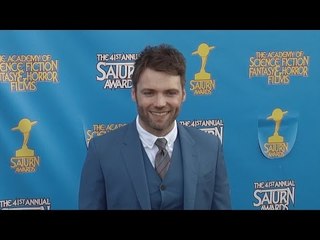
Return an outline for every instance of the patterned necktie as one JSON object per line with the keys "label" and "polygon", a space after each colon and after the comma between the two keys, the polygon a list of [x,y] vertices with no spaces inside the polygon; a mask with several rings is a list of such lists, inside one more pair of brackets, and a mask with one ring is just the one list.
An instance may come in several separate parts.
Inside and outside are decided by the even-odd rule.
{"label": "patterned necktie", "polygon": [[170,164],[170,157],[167,150],[165,148],[167,142],[165,138],[158,138],[155,143],[155,144],[159,149],[159,150],[156,155],[155,160],[155,168],[159,176],[163,179],[167,171]]}

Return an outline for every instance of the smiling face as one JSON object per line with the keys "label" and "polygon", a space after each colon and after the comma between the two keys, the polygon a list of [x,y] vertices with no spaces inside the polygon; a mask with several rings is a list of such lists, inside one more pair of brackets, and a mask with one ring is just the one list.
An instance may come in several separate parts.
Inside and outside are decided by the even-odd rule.
{"label": "smiling face", "polygon": [[137,84],[136,88],[132,88],[132,98],[136,103],[139,116],[139,122],[145,130],[157,136],[163,136],[170,132],[174,126],[174,122],[180,112],[180,108],[186,96],[186,93],[181,84],[180,76],[170,75],[166,73],[157,71],[147,68],[142,73]]}

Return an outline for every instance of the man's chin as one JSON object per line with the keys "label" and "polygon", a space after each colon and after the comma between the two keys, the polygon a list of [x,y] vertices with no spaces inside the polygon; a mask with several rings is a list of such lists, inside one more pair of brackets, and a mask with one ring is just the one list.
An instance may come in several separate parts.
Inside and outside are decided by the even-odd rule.
{"label": "man's chin", "polygon": [[154,129],[159,132],[161,132],[165,131],[169,128],[170,128],[171,125],[166,124],[169,122],[165,121],[158,122],[160,121],[157,122],[153,122],[152,125],[153,129]]}

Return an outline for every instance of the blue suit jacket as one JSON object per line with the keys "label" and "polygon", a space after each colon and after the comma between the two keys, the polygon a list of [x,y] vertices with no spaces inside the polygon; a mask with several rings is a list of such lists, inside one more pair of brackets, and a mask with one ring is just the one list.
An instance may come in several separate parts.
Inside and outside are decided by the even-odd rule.
{"label": "blue suit jacket", "polygon": [[[146,210],[151,209],[150,199],[142,152],[142,145],[136,127],[135,120],[133,122],[125,126],[101,136],[93,138],[90,142],[85,162],[83,167],[80,184],[79,199],[79,209],[123,209]],[[178,137],[180,137],[181,147],[181,151],[183,159],[184,193],[184,209],[190,210],[197,209],[205,210],[214,209],[231,209],[230,193],[226,170],[220,141],[217,137],[201,131],[197,129],[183,126],[178,123]]]}

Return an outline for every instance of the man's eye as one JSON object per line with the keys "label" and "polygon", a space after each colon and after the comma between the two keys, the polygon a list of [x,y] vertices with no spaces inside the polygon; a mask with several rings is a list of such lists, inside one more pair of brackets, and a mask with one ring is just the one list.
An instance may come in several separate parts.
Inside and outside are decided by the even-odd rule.
{"label": "man's eye", "polygon": [[143,92],[143,95],[148,96],[150,96],[154,93],[150,92]]}
{"label": "man's eye", "polygon": [[170,96],[174,96],[178,93],[174,91],[175,92],[168,92],[167,95]]}

